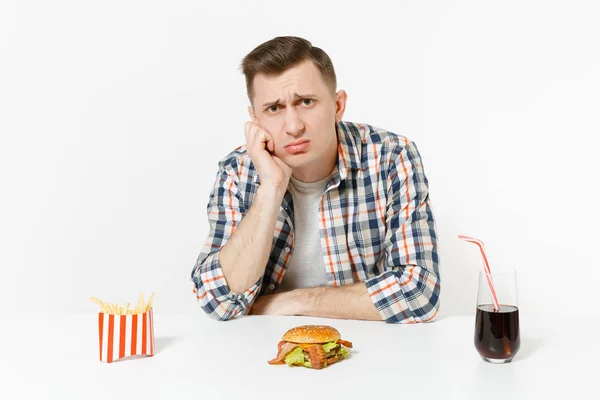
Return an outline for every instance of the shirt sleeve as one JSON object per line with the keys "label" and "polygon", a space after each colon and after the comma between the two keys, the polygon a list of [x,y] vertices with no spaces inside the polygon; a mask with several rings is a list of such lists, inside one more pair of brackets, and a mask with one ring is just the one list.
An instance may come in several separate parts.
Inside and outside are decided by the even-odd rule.
{"label": "shirt sleeve", "polygon": [[432,321],[438,313],[439,304],[440,280],[438,266],[438,255],[434,216],[430,205],[428,185],[419,153],[414,143],[408,142],[405,147],[399,147],[391,151],[388,171],[386,179],[387,195],[385,251],[385,259],[380,269],[381,273],[366,281],[367,290],[382,319],[391,323],[415,323]]}
{"label": "shirt sleeve", "polygon": [[227,320],[244,313],[253,302],[260,290],[262,277],[251,287],[243,293],[237,293],[231,292],[223,273],[219,259],[220,252],[240,223],[245,214],[244,203],[238,189],[237,176],[220,163],[216,180],[209,197],[207,212],[210,229],[202,250],[191,273],[191,279],[194,284],[193,290],[202,309],[211,317],[220,320]]}

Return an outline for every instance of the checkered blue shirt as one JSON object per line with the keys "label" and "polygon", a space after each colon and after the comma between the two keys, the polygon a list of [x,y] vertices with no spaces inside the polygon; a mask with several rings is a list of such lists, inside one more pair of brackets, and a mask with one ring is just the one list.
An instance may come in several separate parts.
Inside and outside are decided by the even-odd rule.
{"label": "checkered blue shirt", "polygon": [[[402,136],[369,125],[342,121],[337,124],[338,142],[338,163],[321,199],[319,214],[319,225],[328,286],[335,287],[360,281],[365,283],[372,301],[383,320],[392,323],[406,323],[427,322],[435,319],[439,306],[440,277],[435,224],[429,197],[428,183],[420,156],[415,143]],[[292,196],[288,190],[283,199],[274,231],[274,243],[263,276],[251,287],[243,293],[230,292],[219,262],[219,253],[251,207],[260,183],[257,172],[243,145],[220,161],[215,183],[209,197],[207,209],[210,231],[191,274],[195,294],[202,309],[215,319],[226,320],[248,312],[257,296],[277,292],[294,252],[294,220]]]}

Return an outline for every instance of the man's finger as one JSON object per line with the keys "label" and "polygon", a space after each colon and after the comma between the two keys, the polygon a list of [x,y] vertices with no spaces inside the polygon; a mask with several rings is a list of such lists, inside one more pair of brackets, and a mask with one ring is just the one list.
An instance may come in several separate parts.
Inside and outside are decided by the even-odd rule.
{"label": "man's finger", "polygon": [[274,153],[275,148],[275,144],[272,135],[259,125],[249,121],[247,121],[245,125],[246,145],[246,149],[251,149],[250,152],[253,153],[252,149],[257,151],[266,149],[269,153]]}
{"label": "man's finger", "polygon": [[265,134],[266,146],[267,150],[272,153],[274,152],[274,142],[272,136],[268,133]]}
{"label": "man's finger", "polygon": [[253,127],[250,131],[249,136],[250,147],[256,150],[260,147],[261,139],[261,135],[262,135],[260,131]]}
{"label": "man's finger", "polygon": [[291,174],[292,170],[292,168],[277,156],[273,156],[273,160],[283,169],[290,174]]}
{"label": "man's finger", "polygon": [[245,128],[246,146],[248,149],[252,147],[254,141],[254,137],[255,125],[251,122],[246,122]]}
{"label": "man's finger", "polygon": [[259,147],[262,149],[267,148],[267,144],[269,140],[272,140],[272,138],[268,132],[267,132],[263,129],[259,127],[255,127],[257,128],[253,129],[251,134],[252,138],[252,145],[255,147]]}
{"label": "man's finger", "polygon": [[253,135],[252,136],[253,123],[251,122],[246,122],[245,127],[245,135],[247,148],[249,148],[251,147]]}
{"label": "man's finger", "polygon": [[264,134],[262,129],[258,126],[254,124],[253,123],[250,129],[249,135],[251,139],[252,145],[254,146],[258,143],[260,143],[263,139]]}

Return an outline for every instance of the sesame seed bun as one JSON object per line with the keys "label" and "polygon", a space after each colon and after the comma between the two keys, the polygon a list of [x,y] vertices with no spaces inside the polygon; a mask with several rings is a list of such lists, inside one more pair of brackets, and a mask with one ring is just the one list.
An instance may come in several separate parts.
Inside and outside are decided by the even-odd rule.
{"label": "sesame seed bun", "polygon": [[282,340],[284,341],[296,343],[325,343],[339,340],[341,337],[340,333],[333,327],[324,325],[302,325],[288,330],[283,336]]}

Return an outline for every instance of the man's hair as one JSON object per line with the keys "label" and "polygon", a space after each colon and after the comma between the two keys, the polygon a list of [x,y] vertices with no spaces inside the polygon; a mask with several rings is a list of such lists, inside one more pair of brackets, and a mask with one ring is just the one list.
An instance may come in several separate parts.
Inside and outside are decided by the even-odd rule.
{"label": "man's hair", "polygon": [[251,103],[254,94],[253,87],[253,80],[256,74],[274,75],[278,75],[293,67],[307,60],[312,60],[320,71],[325,83],[331,87],[333,93],[335,93],[337,83],[335,71],[330,57],[321,49],[312,45],[308,40],[299,37],[289,36],[281,36],[270,40],[261,44],[244,57],[241,66],[242,71],[245,76],[247,93]]}

